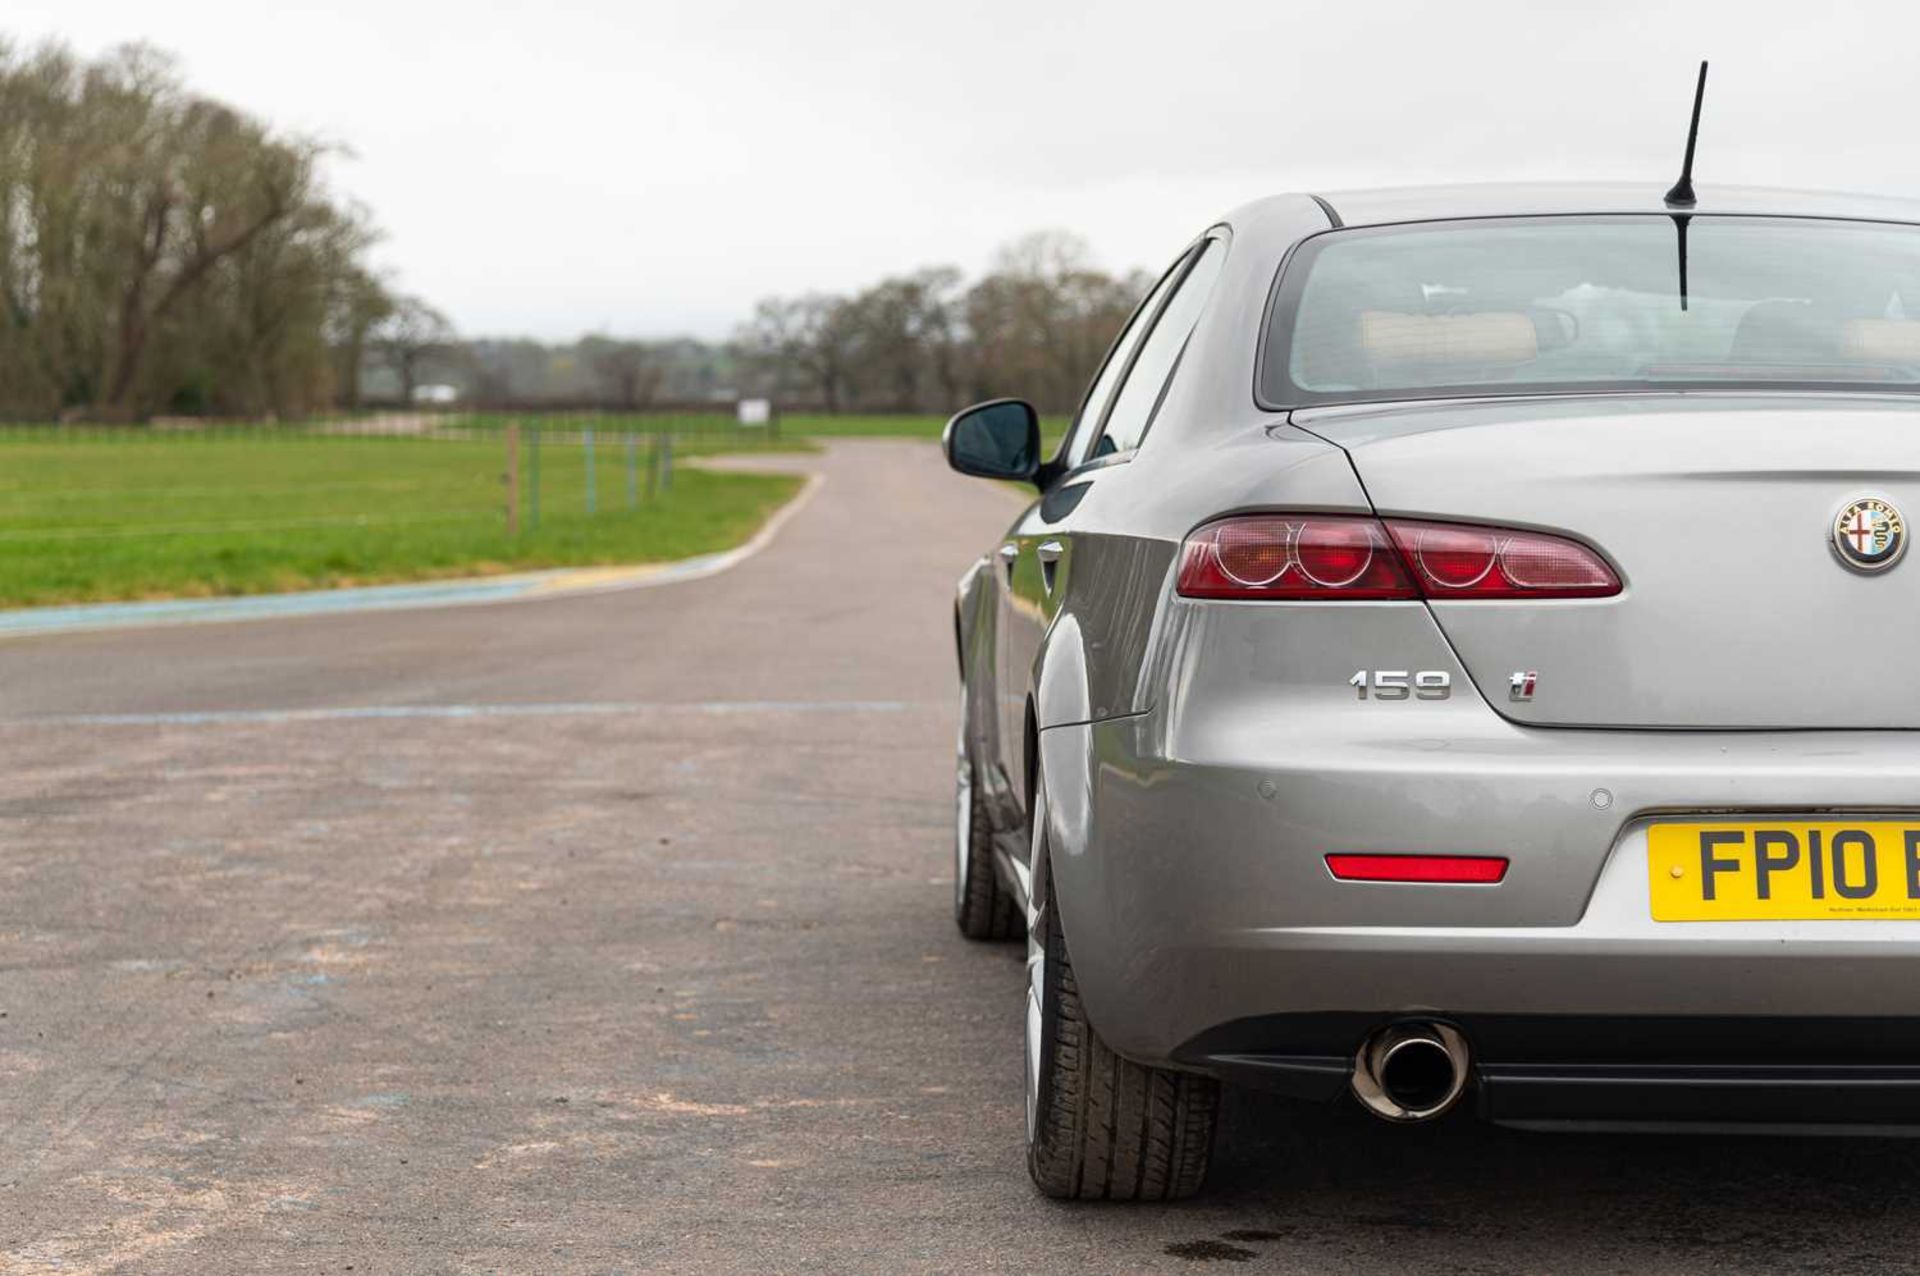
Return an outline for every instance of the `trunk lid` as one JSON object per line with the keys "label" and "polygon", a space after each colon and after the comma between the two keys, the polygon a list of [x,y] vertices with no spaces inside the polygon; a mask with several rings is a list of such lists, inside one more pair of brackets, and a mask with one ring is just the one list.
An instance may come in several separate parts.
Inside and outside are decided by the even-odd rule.
{"label": "trunk lid", "polygon": [[[1870,576],[1847,568],[1833,545],[1833,527],[1842,510],[1863,496],[1887,500],[1904,516],[1920,515],[1920,404],[1899,397],[1668,396],[1544,399],[1295,412],[1294,422],[1345,448],[1380,515],[1468,521],[1570,534],[1599,548],[1619,569],[1625,591],[1610,599],[1535,602],[1435,601],[1430,610],[1482,694],[1495,709],[1517,722],[1545,726],[1688,728],[1920,728],[1920,663],[1911,652],[1920,620],[1920,561],[1903,561]],[[1537,674],[1531,701],[1510,698],[1516,673]]]}

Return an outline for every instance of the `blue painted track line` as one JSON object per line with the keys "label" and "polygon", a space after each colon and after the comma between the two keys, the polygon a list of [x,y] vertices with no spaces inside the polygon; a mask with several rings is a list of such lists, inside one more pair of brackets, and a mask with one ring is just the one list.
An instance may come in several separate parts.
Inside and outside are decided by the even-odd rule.
{"label": "blue painted track line", "polygon": [[223,598],[57,606],[0,612],[0,634],[17,635],[205,622],[212,620],[266,619],[356,611],[496,601],[525,596],[540,588],[540,578],[565,574],[557,572],[528,574],[487,581],[467,580]]}

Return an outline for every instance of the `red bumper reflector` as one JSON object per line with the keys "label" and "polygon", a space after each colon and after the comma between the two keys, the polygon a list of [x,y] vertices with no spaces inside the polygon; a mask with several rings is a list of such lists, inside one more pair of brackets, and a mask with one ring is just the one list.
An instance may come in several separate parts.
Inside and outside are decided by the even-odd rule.
{"label": "red bumper reflector", "polygon": [[1422,883],[1462,883],[1493,884],[1503,880],[1508,864],[1506,857],[1335,853],[1326,855],[1325,860],[1332,875],[1338,880]]}

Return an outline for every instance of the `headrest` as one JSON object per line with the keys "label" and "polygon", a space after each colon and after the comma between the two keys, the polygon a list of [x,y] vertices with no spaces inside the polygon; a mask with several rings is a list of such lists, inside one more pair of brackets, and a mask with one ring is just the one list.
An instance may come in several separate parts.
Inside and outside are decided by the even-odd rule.
{"label": "headrest", "polygon": [[1849,358],[1878,363],[1920,363],[1920,320],[1856,319],[1841,324],[1841,352]]}
{"label": "headrest", "polygon": [[1424,365],[1501,366],[1525,364],[1538,356],[1538,335],[1531,317],[1521,312],[1489,312],[1434,316],[1370,310],[1360,314],[1360,345],[1376,366]]}

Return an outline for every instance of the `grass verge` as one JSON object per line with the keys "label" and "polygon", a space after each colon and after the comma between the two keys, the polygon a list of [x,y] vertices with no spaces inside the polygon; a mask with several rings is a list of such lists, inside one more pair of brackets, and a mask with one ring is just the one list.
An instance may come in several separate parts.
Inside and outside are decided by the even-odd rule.
{"label": "grass verge", "polygon": [[118,436],[101,440],[0,439],[0,606],[246,594],[569,566],[667,561],[739,545],[800,487],[799,477],[675,468],[670,487],[650,489],[644,444],[629,467],[625,448],[601,442],[590,467],[584,447],[550,441],[540,448],[537,468],[523,446],[520,483],[521,533],[507,535],[503,447],[498,441],[303,436]]}

